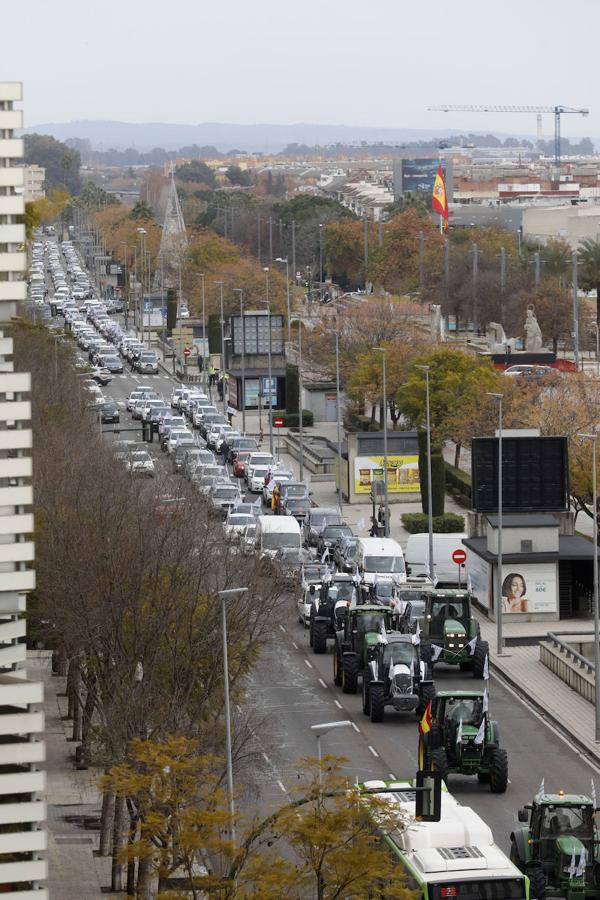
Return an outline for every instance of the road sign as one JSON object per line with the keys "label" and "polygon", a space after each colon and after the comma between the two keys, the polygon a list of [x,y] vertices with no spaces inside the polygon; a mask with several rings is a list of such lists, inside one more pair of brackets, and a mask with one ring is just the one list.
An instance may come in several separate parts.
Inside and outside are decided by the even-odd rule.
{"label": "road sign", "polygon": [[189,357],[191,352],[189,347],[186,346],[183,351],[183,354],[186,359]]}
{"label": "road sign", "polygon": [[458,549],[452,552],[452,560],[458,565],[465,563],[467,556],[466,551],[462,549]]}
{"label": "road sign", "polygon": [[275,417],[273,420],[273,424],[275,428],[280,428],[284,426],[284,419],[280,417]]}

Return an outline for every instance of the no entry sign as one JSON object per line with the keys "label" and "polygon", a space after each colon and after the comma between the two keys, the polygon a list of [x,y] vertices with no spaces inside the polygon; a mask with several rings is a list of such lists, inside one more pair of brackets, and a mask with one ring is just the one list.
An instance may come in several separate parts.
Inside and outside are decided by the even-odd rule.
{"label": "no entry sign", "polygon": [[467,556],[466,551],[462,549],[458,549],[452,552],[452,560],[458,565],[465,563]]}
{"label": "no entry sign", "polygon": [[185,347],[183,351],[183,353],[186,359],[189,357],[191,352],[189,347]]}

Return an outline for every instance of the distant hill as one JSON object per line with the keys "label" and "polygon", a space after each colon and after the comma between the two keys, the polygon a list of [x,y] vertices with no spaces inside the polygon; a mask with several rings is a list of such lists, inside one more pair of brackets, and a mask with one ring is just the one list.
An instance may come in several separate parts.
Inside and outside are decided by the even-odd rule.
{"label": "distant hill", "polygon": [[394,144],[447,137],[458,129],[439,128],[435,129],[389,128],[301,123],[286,125],[267,124],[245,125],[225,123],[203,123],[196,125],[161,123],[130,123],[106,120],[80,120],[66,123],[43,123],[25,129],[25,133],[35,132],[50,135],[61,141],[73,138],[89,140],[93,148],[98,150],[135,148],[140,151],[148,151],[157,147],[173,150],[192,145],[205,146],[210,144],[223,153],[234,148],[249,152],[278,152],[290,144],[319,145],[384,142]]}

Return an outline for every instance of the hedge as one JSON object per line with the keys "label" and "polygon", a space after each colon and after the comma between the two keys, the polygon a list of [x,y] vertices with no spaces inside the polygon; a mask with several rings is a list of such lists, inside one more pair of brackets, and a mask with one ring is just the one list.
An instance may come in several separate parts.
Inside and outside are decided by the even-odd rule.
{"label": "hedge", "polygon": [[377,432],[381,430],[379,424],[368,416],[362,415],[347,409],[343,418],[343,423],[346,430],[350,432]]}
{"label": "hedge", "polygon": [[[299,428],[299,414],[290,412],[280,411],[273,410],[273,422],[276,418],[283,419],[284,427],[291,428]],[[308,410],[303,410],[303,427],[312,427],[314,423],[314,416],[312,411]]]}
{"label": "hedge", "polygon": [[458,502],[469,508],[471,507],[472,491],[472,484],[471,477],[466,473],[448,463],[445,464],[446,482],[448,487],[452,492]]}
{"label": "hedge", "polygon": [[[459,533],[464,531],[465,524],[463,516],[453,513],[447,513],[441,516],[433,516],[433,529],[434,533]],[[403,526],[409,534],[425,533],[428,532],[428,515],[421,513],[408,513],[402,515],[402,520]]]}
{"label": "hedge", "polygon": [[[444,462],[440,448],[433,446],[431,456],[432,484],[432,505],[434,517],[443,516],[445,500],[445,473]],[[421,497],[421,501],[423,513],[428,514],[428,485],[427,446],[427,435],[425,430],[421,429],[418,433],[419,458],[418,459]]]}

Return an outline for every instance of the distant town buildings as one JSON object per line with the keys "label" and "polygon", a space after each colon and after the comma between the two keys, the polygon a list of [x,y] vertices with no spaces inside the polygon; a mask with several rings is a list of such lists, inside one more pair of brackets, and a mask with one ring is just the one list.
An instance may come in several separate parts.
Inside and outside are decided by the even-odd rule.
{"label": "distant town buildings", "polygon": [[25,202],[30,202],[39,200],[45,198],[45,168],[33,164],[24,167],[23,196]]}

